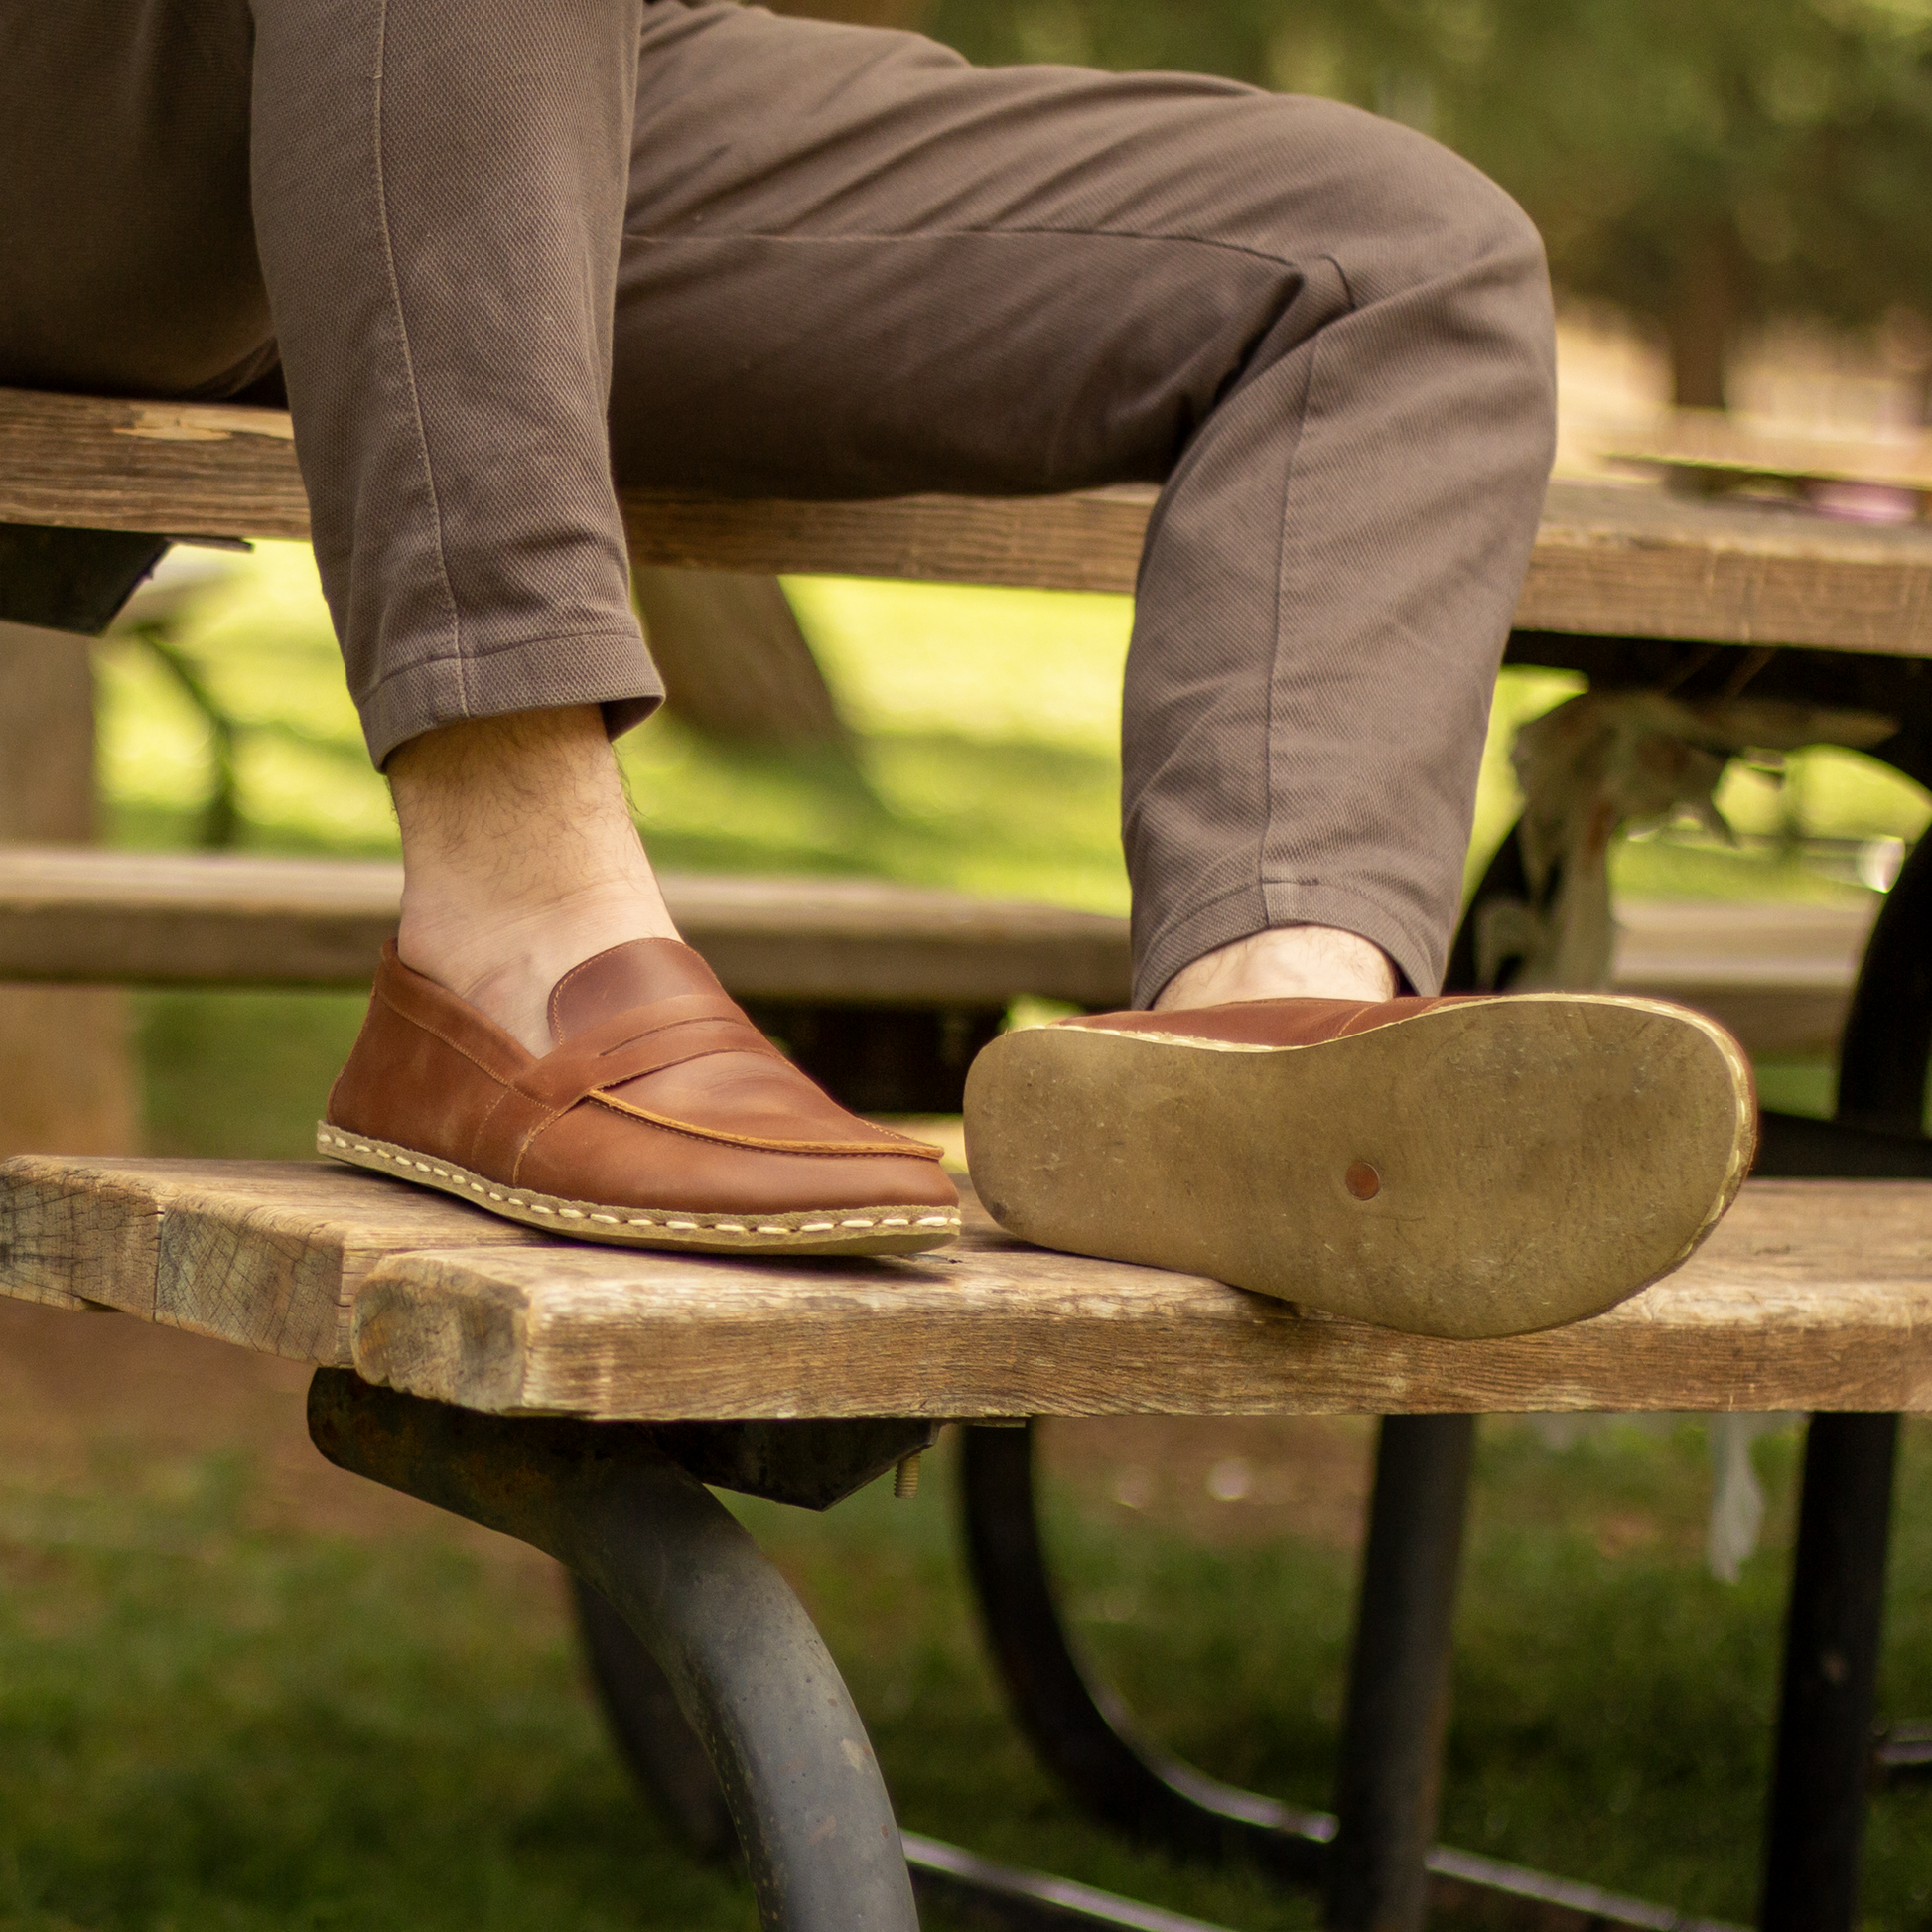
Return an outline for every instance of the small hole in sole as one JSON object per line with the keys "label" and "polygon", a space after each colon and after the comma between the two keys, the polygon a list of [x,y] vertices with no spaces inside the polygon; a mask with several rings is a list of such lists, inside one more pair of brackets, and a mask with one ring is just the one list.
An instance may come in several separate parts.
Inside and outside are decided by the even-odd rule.
{"label": "small hole in sole", "polygon": [[1350,1165],[1344,1176],[1345,1184],[1350,1194],[1359,1201],[1370,1201],[1380,1193],[1382,1182],[1378,1171],[1366,1162],[1358,1161]]}

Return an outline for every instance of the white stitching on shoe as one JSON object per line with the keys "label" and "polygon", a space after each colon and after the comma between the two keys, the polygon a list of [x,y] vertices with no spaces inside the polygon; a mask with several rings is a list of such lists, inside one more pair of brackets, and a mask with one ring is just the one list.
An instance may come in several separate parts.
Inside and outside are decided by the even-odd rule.
{"label": "white stitching on shoe", "polygon": [[667,1220],[559,1206],[502,1192],[478,1178],[417,1159],[408,1152],[326,1132],[320,1138],[324,1143],[370,1156],[397,1169],[431,1174],[483,1199],[552,1218],[593,1221],[603,1225],[759,1236],[774,1240],[846,1230],[859,1231],[890,1228],[958,1229],[962,1224],[959,1215],[935,1214],[913,1218],[899,1215],[848,1217],[839,1221],[819,1220],[792,1226],[770,1223],[748,1224],[728,1221]]}

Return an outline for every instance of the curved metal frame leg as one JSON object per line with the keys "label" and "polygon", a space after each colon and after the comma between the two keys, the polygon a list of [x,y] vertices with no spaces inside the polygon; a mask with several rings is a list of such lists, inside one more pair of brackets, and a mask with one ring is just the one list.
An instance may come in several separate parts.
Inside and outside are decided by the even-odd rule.
{"label": "curved metal frame leg", "polygon": [[789,1588],[727,1510],[637,1430],[621,1425],[493,1418],[371,1387],[345,1371],[324,1369],[312,1381],[308,1409],[312,1437],[330,1461],[531,1543],[556,1557],[603,1595],[655,1658],[720,1777],[767,1932],[916,1932],[917,1918],[896,1822],[866,1732],[830,1655]]}
{"label": "curved metal frame leg", "polygon": [[1238,1853],[1295,1883],[1317,1884],[1335,1821],[1321,1814],[1304,1813],[1211,1779],[1142,1741],[1119,1698],[1082,1668],[1059,1616],[1040,1540],[1033,1486],[1033,1429],[966,1427],[961,1473],[966,1554],[980,1611],[1017,1724],[1044,1763],[1092,1814],[1133,1834],[1158,1840],[1183,1854],[1220,1859]]}
{"label": "curved metal frame leg", "polygon": [[[1292,1885],[1322,1885],[1337,1833],[1336,1819],[1225,1785],[1173,1759],[1139,1737],[1119,1698],[1083,1666],[1058,1615],[1035,1509],[1031,1431],[968,1427],[962,1463],[962,1499],[970,1567],[986,1630],[1017,1724],[1042,1759],[1091,1815],[1185,1856],[1246,1859]],[[1446,1665],[1468,1446],[1474,1418],[1404,1417],[1378,1466],[1377,1511],[1398,1588],[1358,1641],[1357,1672],[1374,1673],[1393,1662],[1429,1706],[1392,1715],[1382,1742],[1392,1749],[1389,1763],[1375,1764],[1367,1713],[1362,1718],[1360,1788],[1364,1805],[1388,1804],[1401,1830],[1378,1837],[1365,1818],[1358,1844],[1387,1903],[1390,1877],[1408,1870],[1434,1817],[1434,1743],[1447,1706],[1432,1693]],[[1727,1931],[1648,1904],[1472,1854],[1436,1847],[1423,1856],[1427,1906],[1524,1932]],[[1376,1916],[1359,1921],[1380,1926],[1401,1921]],[[1395,1533],[1405,1515],[1410,1539]]]}
{"label": "curved metal frame leg", "polygon": [[737,1849],[737,1834],[721,1784],[707,1754],[680,1708],[668,1678],[619,1613],[582,1578],[573,1574],[571,1580],[577,1622],[601,1707],[623,1758],[671,1829],[691,1854],[708,1862],[725,1859]]}

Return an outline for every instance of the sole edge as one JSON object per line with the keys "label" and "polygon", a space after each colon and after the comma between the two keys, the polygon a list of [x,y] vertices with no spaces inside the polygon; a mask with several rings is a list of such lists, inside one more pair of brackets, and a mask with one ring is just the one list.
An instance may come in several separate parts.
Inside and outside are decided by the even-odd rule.
{"label": "sole edge", "polygon": [[317,1124],[317,1153],[325,1158],[453,1196],[499,1218],[571,1240],[618,1247],[769,1257],[899,1255],[923,1252],[956,1241],[962,1228],[960,1211],[894,1204],[729,1217],[713,1212],[631,1208],[558,1197],[497,1182],[449,1162],[324,1121]]}

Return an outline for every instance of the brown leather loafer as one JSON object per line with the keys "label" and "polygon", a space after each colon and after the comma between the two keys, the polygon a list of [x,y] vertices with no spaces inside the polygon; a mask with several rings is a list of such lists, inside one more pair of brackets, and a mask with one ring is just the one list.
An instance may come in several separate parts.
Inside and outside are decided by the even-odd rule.
{"label": "brown leather loafer", "polygon": [[319,1153],[445,1191],[516,1221],[586,1240],[654,1247],[793,1255],[912,1253],[951,1241],[959,1230],[958,1196],[939,1166],[940,1150],[862,1121],[837,1106],[760,1035],[693,950],[673,940],[640,940],[614,948],[573,969],[553,989],[548,1009],[555,1051],[538,1059],[471,1005],[401,963],[392,945],[385,947],[367,1018],[318,1130]]}
{"label": "brown leather loafer", "polygon": [[1076,1019],[1001,1036],[974,1063],[965,1098],[969,1165],[983,1204],[1012,1233],[1048,1247],[1192,1272],[1380,1325],[1446,1337],[1502,1336],[1574,1321],[1611,1307],[1686,1260],[1731,1202],[1754,1151],[1755,1104],[1749,1064],[1731,1037],[1705,1017],[1665,1003],[1612,996],[1542,994],[1378,1003],[1291,999]]}

